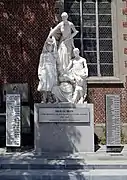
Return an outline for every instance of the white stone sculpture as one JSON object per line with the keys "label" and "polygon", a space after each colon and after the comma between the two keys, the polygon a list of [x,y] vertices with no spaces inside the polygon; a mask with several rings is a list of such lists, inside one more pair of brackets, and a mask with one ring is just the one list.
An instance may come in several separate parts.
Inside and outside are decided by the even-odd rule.
{"label": "white stone sculpture", "polygon": [[53,89],[53,95],[54,93],[58,100],[59,101],[66,102],[79,103],[83,104],[87,94],[87,81],[86,79],[88,75],[88,69],[86,61],[86,59],[81,57],[79,54],[79,50],[78,48],[74,48],[73,52],[74,54],[74,59],[70,60],[70,62],[68,66],[61,76],[59,77],[60,85],[58,86],[54,86]]}
{"label": "white stone sculpture", "polygon": [[59,76],[59,85],[53,87],[52,92],[54,94],[55,98],[57,101],[58,102],[72,102],[72,98],[74,90],[73,85],[74,81],[73,83],[73,79],[66,74]]}
{"label": "white stone sculpture", "polygon": [[46,102],[48,97],[48,96],[52,90],[53,86],[57,85],[57,71],[56,67],[58,56],[57,48],[56,46],[56,42],[54,37],[50,38],[48,38],[45,43],[41,54],[40,56],[40,60],[38,70],[38,76],[39,80],[38,91],[42,92],[43,96],[43,102]]}
{"label": "white stone sculpture", "polygon": [[[63,102],[80,103],[84,103],[87,93],[87,82],[88,70],[87,66],[86,59],[80,56],[79,53],[80,53],[79,49],[74,46],[73,38],[78,32],[75,28],[72,22],[68,21],[68,17],[67,13],[63,12],[61,16],[63,21],[58,24],[55,28],[51,29],[51,30],[47,39],[44,45],[42,53],[40,57],[40,61],[38,71],[39,83],[38,87],[38,91],[42,92],[43,93],[43,97],[42,99],[44,103],[52,102],[54,103]],[[58,40],[58,45],[57,43]]]}
{"label": "white stone sculpture", "polygon": [[75,48],[73,51],[74,55],[74,59],[71,60],[68,66],[66,71],[69,71],[70,76],[72,76],[71,80],[72,79],[74,78],[75,84],[75,88],[72,101],[74,103],[83,103],[86,97],[87,93],[87,83],[86,79],[88,75],[88,69],[86,61],[86,59],[81,57],[79,54],[80,53],[78,48]]}
{"label": "white stone sculpture", "polygon": [[72,22],[68,21],[68,14],[65,12],[63,12],[61,16],[62,18],[62,22],[61,22],[55,27],[50,31],[52,32],[50,32],[48,37],[54,36],[58,42],[58,49],[59,59],[58,68],[59,72],[61,72],[65,70],[69,63],[70,59],[72,59],[72,51],[74,47],[73,37],[76,36],[76,35],[78,32],[75,28],[74,24]]}

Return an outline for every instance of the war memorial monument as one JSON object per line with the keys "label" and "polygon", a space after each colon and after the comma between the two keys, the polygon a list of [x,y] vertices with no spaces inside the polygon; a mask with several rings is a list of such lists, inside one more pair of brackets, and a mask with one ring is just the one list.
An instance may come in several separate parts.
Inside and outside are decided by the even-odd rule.
{"label": "war memorial monument", "polygon": [[35,131],[34,135],[35,151],[40,152],[94,152],[94,135],[93,104],[88,104],[86,100],[87,92],[87,85],[88,69],[86,59],[80,56],[80,52],[78,48],[76,48],[74,43],[73,38],[78,32],[75,28],[74,24],[68,20],[68,14],[65,12],[61,14],[62,20],[58,25],[51,30],[45,42],[40,58],[38,70],[38,74],[39,82],[37,90],[41,93],[42,99],[41,103],[35,104],[34,108],[34,127]]}
{"label": "war memorial monument", "polygon": [[[97,180],[101,179],[108,180],[112,179],[117,180],[126,179],[127,175],[126,171],[127,165],[127,153],[110,154],[110,151],[116,151],[121,148],[120,143],[120,97],[117,95],[106,95],[106,138],[107,147],[103,147],[101,147],[99,152],[95,153],[94,130],[94,112],[93,104],[87,102],[87,87],[88,69],[86,59],[80,55],[80,51],[74,42],[73,38],[79,33],[72,22],[68,21],[68,15],[65,11],[61,16],[62,20],[58,25],[51,29],[42,49],[38,66],[38,85],[37,90],[41,95],[41,102],[35,103],[34,106],[34,150],[25,152],[7,154],[5,157],[1,155],[1,166],[0,179],[6,180],[15,179],[27,180],[32,179],[44,180],[46,179],[57,180],[55,179],[77,180],[81,179],[86,180]],[[6,146],[21,147],[21,132],[21,119],[20,114],[21,110],[20,93],[16,95],[14,87],[14,94],[6,94]],[[107,148],[109,153],[105,152]],[[16,111],[12,113],[13,109]]]}

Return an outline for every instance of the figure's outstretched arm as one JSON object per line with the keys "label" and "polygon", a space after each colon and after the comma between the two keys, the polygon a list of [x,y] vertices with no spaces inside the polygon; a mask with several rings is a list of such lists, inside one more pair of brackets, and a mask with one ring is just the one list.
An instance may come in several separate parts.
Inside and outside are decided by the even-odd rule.
{"label": "figure's outstretched arm", "polygon": [[54,33],[60,29],[60,22],[59,24],[52,29],[51,27],[51,29],[47,39],[52,37],[53,35],[54,37]]}

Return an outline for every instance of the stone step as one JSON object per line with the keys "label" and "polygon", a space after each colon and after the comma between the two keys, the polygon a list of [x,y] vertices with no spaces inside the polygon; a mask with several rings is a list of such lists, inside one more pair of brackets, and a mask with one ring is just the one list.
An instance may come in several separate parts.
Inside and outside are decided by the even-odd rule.
{"label": "stone step", "polygon": [[100,164],[96,165],[83,165],[85,166],[73,165],[68,166],[60,165],[50,165],[44,164],[46,165],[36,164],[1,164],[0,166],[0,170],[6,170],[10,169],[15,170],[37,170],[35,169],[42,170],[79,170],[80,169],[84,170],[82,169],[89,170],[94,170],[109,169],[127,169],[127,165],[121,165],[123,164],[117,165],[116,164],[110,165],[98,165]]}
{"label": "stone step", "polygon": [[[109,169],[105,169],[101,170],[93,170],[89,171],[89,176],[92,177],[94,177],[89,180],[111,180],[109,179],[114,180],[126,180],[127,178],[127,170],[125,169],[123,170],[119,169],[121,170],[115,169],[114,170]],[[101,178],[102,176],[102,179]]]}
{"label": "stone step", "polygon": [[41,159],[43,160],[36,160],[36,159],[31,161],[30,159],[30,161],[10,159],[7,160],[3,159],[5,160],[0,160],[0,170],[6,170],[10,169],[15,170],[51,170],[77,170],[81,169],[84,170],[105,169],[127,169],[127,162],[122,161],[118,161],[102,162],[101,163],[98,161],[94,162],[96,161],[81,162],[72,160],[70,161],[62,160],[64,161],[52,160],[48,161]]}
{"label": "stone step", "polygon": [[24,170],[10,170],[6,171],[6,170],[4,171],[0,171],[0,180],[81,180],[81,178],[85,180],[89,180],[89,173],[84,171],[71,171],[63,170],[65,171],[55,170],[26,170],[28,171]]}
{"label": "stone step", "polygon": [[43,170],[10,170],[0,171],[0,180],[82,180],[80,179],[85,180],[126,180],[127,178],[127,171],[125,170],[113,170],[107,169],[105,170],[100,170],[82,171],[71,171],[63,170],[65,171],[55,170],[47,170],[49,171]]}
{"label": "stone step", "polygon": [[2,170],[6,170],[10,169],[15,170],[42,170],[76,170],[80,169],[84,170],[90,170],[113,169],[118,169],[122,170],[123,169],[127,169],[127,159],[122,154],[106,154],[98,153],[100,154],[94,153],[76,153],[71,155],[63,154],[56,154],[46,153],[39,155],[34,154],[36,153],[30,152],[26,152],[20,153],[22,152],[18,153],[6,153],[0,156],[0,169]]}
{"label": "stone step", "polygon": [[40,159],[35,157],[28,159],[19,159],[19,157],[12,157],[6,158],[8,157],[2,157],[4,158],[0,158],[0,169],[22,169],[26,170],[31,169],[43,169],[41,170],[47,169],[52,170],[50,169],[58,170],[56,169],[63,170],[73,170],[84,169],[84,160],[70,159],[65,159],[61,160],[57,159],[46,159],[40,158]]}
{"label": "stone step", "polygon": [[124,153],[79,153],[79,156],[83,158],[83,159],[92,160],[101,160],[99,161],[103,160],[101,161],[106,160],[126,160],[127,162],[127,153],[122,154]]}
{"label": "stone step", "polygon": [[124,170],[125,169],[126,171],[127,167],[127,163],[126,165],[120,164],[116,165],[115,163],[111,165],[109,164],[89,164],[84,166],[84,169],[93,170],[102,170],[109,169],[114,170],[115,169],[120,170]]}
{"label": "stone step", "polygon": [[47,164],[37,164],[39,163],[27,164],[28,163],[24,164],[16,164],[10,163],[6,164],[2,163],[4,164],[0,164],[0,169],[4,169],[2,170],[9,169],[18,169],[16,170],[21,169],[27,170],[29,169],[33,170],[37,169],[48,170],[46,169],[51,170],[58,170],[56,169],[63,170],[73,170],[84,169],[84,165],[73,164],[69,165],[53,164],[55,165]]}

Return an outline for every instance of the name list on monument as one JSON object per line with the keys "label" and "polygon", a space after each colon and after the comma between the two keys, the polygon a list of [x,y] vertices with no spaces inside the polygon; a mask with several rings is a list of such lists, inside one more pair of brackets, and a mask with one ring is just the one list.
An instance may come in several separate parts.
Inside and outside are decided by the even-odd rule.
{"label": "name list on monument", "polygon": [[121,132],[119,131],[121,130],[120,125],[120,96],[118,95],[106,95],[106,134],[107,146],[120,145],[121,141],[120,136]]}
{"label": "name list on monument", "polygon": [[90,121],[90,112],[89,108],[78,108],[80,107],[74,108],[62,108],[58,107],[60,108],[39,108],[39,122],[85,122],[89,123]]}
{"label": "name list on monument", "polygon": [[6,146],[13,147],[19,147],[21,142],[21,133],[20,135],[21,129],[21,125],[20,108],[20,94],[7,94],[6,97]]}

